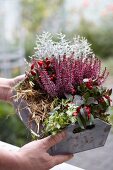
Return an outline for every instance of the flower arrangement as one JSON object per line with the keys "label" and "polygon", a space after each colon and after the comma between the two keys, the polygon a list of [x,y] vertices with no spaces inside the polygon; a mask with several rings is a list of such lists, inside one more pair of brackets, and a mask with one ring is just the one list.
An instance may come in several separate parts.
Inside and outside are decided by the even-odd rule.
{"label": "flower arrangement", "polygon": [[17,99],[21,98],[21,99],[26,101],[31,113],[28,124],[29,124],[29,128],[34,120],[37,126],[36,135],[40,138],[53,134],[57,133],[71,124],[77,124],[77,126],[74,130],[74,133],[80,132],[85,130],[94,126],[94,122],[95,118],[98,118],[105,121],[105,122],[109,122],[107,111],[111,103],[110,96],[112,92],[112,89],[108,89],[102,86],[109,74],[106,68],[101,72],[101,62],[93,53],[91,49],[89,44],[86,39],[79,36],[75,37],[72,42],[65,39],[65,35],[61,34],[57,34],[56,41],[54,41],[52,35],[44,32],[42,35],[37,36],[36,43],[35,51],[34,56],[30,57],[30,61],[27,65],[26,77],[24,81],[15,88],[17,93],[16,97]]}

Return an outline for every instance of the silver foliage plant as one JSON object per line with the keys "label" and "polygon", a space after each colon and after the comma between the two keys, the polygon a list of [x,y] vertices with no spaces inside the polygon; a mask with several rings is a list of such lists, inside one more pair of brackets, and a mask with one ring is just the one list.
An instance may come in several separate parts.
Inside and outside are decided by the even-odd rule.
{"label": "silver foliage plant", "polygon": [[34,49],[36,50],[35,53],[33,57],[35,57],[39,59],[45,59],[47,57],[51,57],[53,55],[57,58],[65,54],[68,56],[69,56],[73,53],[74,53],[74,57],[77,58],[83,56],[84,58],[90,56],[92,53],[92,51],[90,47],[91,46],[88,42],[84,37],[76,36],[73,39],[73,41],[70,41],[66,40],[66,36],[64,34],[60,33],[55,35],[57,36],[53,36],[51,33],[47,32],[43,32],[43,34],[39,35],[37,35],[36,40],[36,47]]}

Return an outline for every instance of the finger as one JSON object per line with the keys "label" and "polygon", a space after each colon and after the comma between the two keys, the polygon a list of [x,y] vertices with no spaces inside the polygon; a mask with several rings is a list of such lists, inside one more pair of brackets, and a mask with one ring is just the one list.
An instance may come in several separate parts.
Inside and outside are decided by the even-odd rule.
{"label": "finger", "polygon": [[73,158],[74,155],[73,154],[70,154],[66,155],[61,155],[53,156],[52,161],[53,166],[60,164],[69,160]]}
{"label": "finger", "polygon": [[25,75],[22,75],[15,77],[12,82],[11,86],[14,86],[20,82],[25,79]]}
{"label": "finger", "polygon": [[46,150],[48,150],[48,149],[61,141],[66,138],[66,132],[64,131],[58,134],[53,136],[49,136],[43,139],[43,142],[45,146]]}

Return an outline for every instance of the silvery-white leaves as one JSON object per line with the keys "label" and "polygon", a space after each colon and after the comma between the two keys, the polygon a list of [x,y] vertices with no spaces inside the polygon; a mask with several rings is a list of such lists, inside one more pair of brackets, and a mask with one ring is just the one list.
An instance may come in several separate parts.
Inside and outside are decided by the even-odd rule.
{"label": "silvery-white leaves", "polygon": [[25,68],[26,71],[29,70],[30,66],[29,62],[24,58]]}
{"label": "silvery-white leaves", "polygon": [[81,56],[85,57],[93,53],[92,52],[92,51],[90,47],[91,46],[88,42],[87,39],[83,38],[85,37],[75,36],[74,40],[74,44],[72,46],[73,49],[71,50],[75,53],[76,57],[81,57]]}
{"label": "silvery-white leaves", "polygon": [[55,42],[52,41],[52,37],[51,33],[45,32],[44,31],[42,35],[37,35],[36,38],[36,47],[34,48],[36,51],[34,56],[38,58],[42,59],[48,56],[50,56],[53,54],[51,53],[53,50],[53,45],[54,47],[53,43]]}
{"label": "silvery-white leaves", "polygon": [[61,33],[53,37],[56,39],[56,41],[53,40],[53,38],[52,34],[47,32],[45,32],[41,35],[37,35],[36,40],[36,47],[34,48],[36,51],[33,57],[36,57],[40,59],[43,59],[47,57],[51,57],[53,55],[57,58],[65,54],[68,56],[72,54],[74,51],[74,57],[81,57],[81,56],[85,57],[89,55],[90,54],[92,54],[92,49],[91,51],[90,45],[85,38],[78,36],[76,36],[73,40],[73,42],[66,40],[65,35]]}
{"label": "silvery-white leaves", "polygon": [[58,40],[59,40],[56,44],[55,52],[55,56],[61,55],[59,56],[61,56],[65,54],[70,55],[70,52],[71,42],[65,39],[66,36],[63,34],[61,33],[56,35],[58,35]]}

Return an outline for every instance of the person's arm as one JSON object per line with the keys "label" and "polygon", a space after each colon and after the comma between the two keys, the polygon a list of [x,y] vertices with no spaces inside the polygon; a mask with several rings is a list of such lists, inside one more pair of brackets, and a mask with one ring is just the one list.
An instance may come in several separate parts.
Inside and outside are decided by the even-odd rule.
{"label": "person's arm", "polygon": [[[41,140],[34,141],[24,146],[17,152],[6,151],[5,149],[0,149],[0,170],[48,170],[56,165],[68,160],[73,156],[72,154],[62,155],[52,156],[47,153],[48,149],[52,146],[64,139],[66,135],[65,132],[63,132],[59,134],[54,136],[50,136]],[[11,101],[12,93],[12,87],[14,86],[20,81],[24,78],[24,76],[20,76],[13,79],[8,79],[0,78],[0,100]]]}
{"label": "person's arm", "polygon": [[24,146],[17,152],[9,152],[4,150],[0,150],[0,170],[48,170],[56,165],[60,164],[72,158],[73,156],[72,154],[51,156],[47,153],[48,149],[65,138],[66,134],[65,135],[65,131],[54,136],[50,136],[45,138],[41,140],[34,141]]}

